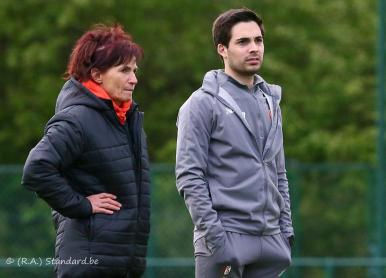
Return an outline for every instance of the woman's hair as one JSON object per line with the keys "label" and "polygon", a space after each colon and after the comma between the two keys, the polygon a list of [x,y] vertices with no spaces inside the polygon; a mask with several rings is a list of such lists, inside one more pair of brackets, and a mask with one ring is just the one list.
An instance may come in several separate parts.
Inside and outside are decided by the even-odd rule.
{"label": "woman's hair", "polygon": [[130,62],[133,57],[135,57],[137,62],[143,58],[144,53],[142,48],[137,44],[132,41],[131,35],[125,32],[122,26],[118,24],[112,26],[108,26],[101,24],[99,24],[94,26],[80,37],[76,43],[71,54],[64,77],[68,79],[72,77],[82,82],[91,79],[91,69],[95,68],[105,73],[111,67]]}
{"label": "woman's hair", "polygon": [[239,9],[232,9],[225,12],[219,15],[216,19],[213,24],[212,31],[213,41],[216,48],[219,43],[227,47],[228,47],[231,36],[231,31],[234,25],[240,22],[248,22],[253,21],[257,23],[261,31],[263,37],[264,35],[264,28],[262,18],[257,15],[256,13],[249,9],[245,8]]}

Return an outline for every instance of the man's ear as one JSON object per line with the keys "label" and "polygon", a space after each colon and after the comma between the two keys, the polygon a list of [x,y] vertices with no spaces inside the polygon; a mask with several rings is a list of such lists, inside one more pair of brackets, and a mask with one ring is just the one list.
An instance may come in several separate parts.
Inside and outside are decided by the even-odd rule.
{"label": "man's ear", "polygon": [[217,47],[217,51],[218,53],[223,59],[227,57],[227,50],[226,46],[222,45],[223,44],[218,44]]}
{"label": "man's ear", "polygon": [[90,73],[91,75],[92,80],[98,84],[101,85],[103,83],[102,76],[100,70],[96,68],[92,68]]}

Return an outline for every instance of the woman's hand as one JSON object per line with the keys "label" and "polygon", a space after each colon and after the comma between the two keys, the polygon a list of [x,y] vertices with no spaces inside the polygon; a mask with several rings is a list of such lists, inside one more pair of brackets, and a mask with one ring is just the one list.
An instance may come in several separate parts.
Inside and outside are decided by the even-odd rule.
{"label": "woman's hand", "polygon": [[120,210],[121,206],[121,204],[114,199],[118,198],[115,195],[107,193],[101,193],[92,195],[86,197],[90,202],[92,206],[92,212],[93,214],[97,213],[112,214],[116,211]]}

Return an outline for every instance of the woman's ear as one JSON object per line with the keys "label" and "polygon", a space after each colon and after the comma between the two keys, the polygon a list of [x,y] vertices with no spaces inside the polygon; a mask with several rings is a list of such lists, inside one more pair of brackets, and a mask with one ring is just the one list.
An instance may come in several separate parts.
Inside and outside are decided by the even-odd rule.
{"label": "woman's ear", "polygon": [[92,80],[98,84],[101,85],[103,83],[102,76],[102,75],[99,69],[95,68],[92,68],[90,73],[91,75]]}

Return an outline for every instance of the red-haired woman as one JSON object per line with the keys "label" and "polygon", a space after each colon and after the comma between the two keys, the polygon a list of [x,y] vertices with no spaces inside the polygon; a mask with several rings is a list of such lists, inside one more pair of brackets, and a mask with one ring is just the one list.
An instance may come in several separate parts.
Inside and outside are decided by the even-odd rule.
{"label": "red-haired woman", "polygon": [[137,64],[143,56],[143,50],[119,25],[111,26],[97,25],[82,35],[75,45],[68,64],[66,75],[67,80],[58,96],[55,115],[48,122],[42,139],[30,152],[25,164],[22,181],[23,185],[47,202],[52,209],[56,233],[55,258],[51,263],[55,265],[55,271],[58,277],[140,277],[145,269],[145,261],[149,231],[150,201],[150,192],[149,166],[145,135],[142,127],[143,113],[139,111],[138,106],[132,99],[132,94],[137,82],[136,74]]}

